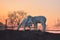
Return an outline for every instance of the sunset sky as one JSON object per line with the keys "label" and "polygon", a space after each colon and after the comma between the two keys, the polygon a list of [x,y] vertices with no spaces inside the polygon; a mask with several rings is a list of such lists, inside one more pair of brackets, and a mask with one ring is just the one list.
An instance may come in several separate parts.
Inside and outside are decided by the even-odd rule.
{"label": "sunset sky", "polygon": [[9,11],[15,11],[22,10],[28,13],[28,15],[36,16],[41,15],[46,16],[48,25],[50,22],[51,24],[57,19],[55,18],[60,18],[60,0],[0,0],[0,19],[3,18],[5,19]]}

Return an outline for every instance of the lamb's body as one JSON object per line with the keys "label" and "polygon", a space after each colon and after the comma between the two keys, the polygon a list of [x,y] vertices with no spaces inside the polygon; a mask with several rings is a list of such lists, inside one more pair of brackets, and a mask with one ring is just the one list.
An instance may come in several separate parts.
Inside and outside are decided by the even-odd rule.
{"label": "lamb's body", "polygon": [[37,24],[40,23],[42,24],[42,32],[45,32],[46,26],[46,18],[43,16],[39,16],[31,17],[33,16],[29,16],[23,20],[21,24],[19,24],[17,31],[21,25],[23,25],[25,29],[26,26],[30,27],[33,23],[34,24],[35,30],[39,30],[37,28]]}

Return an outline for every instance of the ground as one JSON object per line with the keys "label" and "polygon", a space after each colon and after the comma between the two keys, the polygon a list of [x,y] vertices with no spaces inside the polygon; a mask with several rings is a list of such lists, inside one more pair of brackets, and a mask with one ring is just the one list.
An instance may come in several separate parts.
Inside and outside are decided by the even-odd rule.
{"label": "ground", "polygon": [[2,30],[4,31],[0,31],[0,40],[60,40],[60,34],[56,34],[45,32],[44,33],[40,31],[33,31],[35,30],[30,31],[26,30],[27,31],[22,31],[10,30]]}

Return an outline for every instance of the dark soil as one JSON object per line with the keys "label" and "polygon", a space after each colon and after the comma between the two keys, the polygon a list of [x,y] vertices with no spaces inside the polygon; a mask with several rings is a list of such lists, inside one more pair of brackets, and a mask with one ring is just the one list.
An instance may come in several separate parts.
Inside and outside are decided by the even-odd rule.
{"label": "dark soil", "polygon": [[13,30],[15,31],[11,30],[2,30],[4,31],[0,31],[0,40],[60,40],[60,34],[55,34],[46,32],[36,31],[32,30],[34,31],[27,31],[29,30],[23,31],[19,31]]}

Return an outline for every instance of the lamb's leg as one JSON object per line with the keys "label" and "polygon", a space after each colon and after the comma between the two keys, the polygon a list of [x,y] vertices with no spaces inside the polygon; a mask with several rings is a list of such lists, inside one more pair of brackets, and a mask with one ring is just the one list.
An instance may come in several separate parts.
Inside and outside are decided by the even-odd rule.
{"label": "lamb's leg", "polygon": [[19,30],[20,26],[21,28],[22,23],[18,25],[17,30]]}
{"label": "lamb's leg", "polygon": [[31,26],[29,26],[30,30],[31,32]]}
{"label": "lamb's leg", "polygon": [[44,23],[42,23],[42,32],[45,32],[46,30],[46,24]]}
{"label": "lamb's leg", "polygon": [[24,29],[23,31],[25,31],[25,26]]}
{"label": "lamb's leg", "polygon": [[35,28],[33,29],[38,30],[37,27],[37,23],[35,24],[34,25]]}
{"label": "lamb's leg", "polygon": [[18,25],[17,29],[18,31],[20,27]]}

